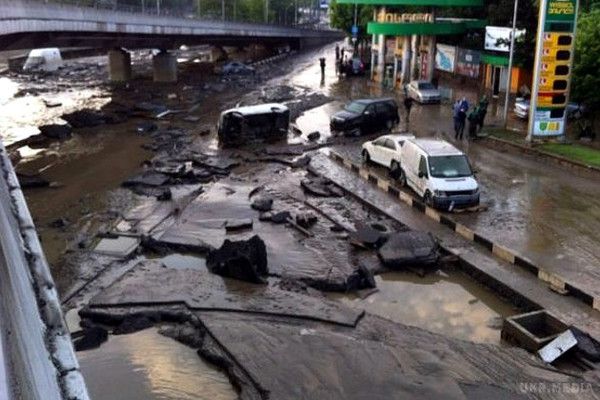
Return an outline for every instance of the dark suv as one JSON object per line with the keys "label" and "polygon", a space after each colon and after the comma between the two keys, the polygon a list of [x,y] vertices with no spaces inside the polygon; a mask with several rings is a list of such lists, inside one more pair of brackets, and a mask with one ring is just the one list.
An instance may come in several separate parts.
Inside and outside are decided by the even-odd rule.
{"label": "dark suv", "polygon": [[331,117],[330,125],[331,131],[338,131],[355,132],[359,134],[364,134],[378,131],[384,129],[391,130],[393,126],[399,123],[398,107],[394,99],[390,98],[381,98],[379,99],[364,99],[356,100],[347,105],[344,110],[338,112]]}

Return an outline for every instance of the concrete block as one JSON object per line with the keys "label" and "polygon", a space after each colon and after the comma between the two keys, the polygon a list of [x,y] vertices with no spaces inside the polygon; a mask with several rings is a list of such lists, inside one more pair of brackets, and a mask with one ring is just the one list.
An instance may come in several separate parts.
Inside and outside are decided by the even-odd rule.
{"label": "concrete block", "polygon": [[504,322],[501,333],[502,339],[512,342],[529,351],[536,352],[567,329],[566,325],[545,310],[540,310],[517,315],[507,318]]}

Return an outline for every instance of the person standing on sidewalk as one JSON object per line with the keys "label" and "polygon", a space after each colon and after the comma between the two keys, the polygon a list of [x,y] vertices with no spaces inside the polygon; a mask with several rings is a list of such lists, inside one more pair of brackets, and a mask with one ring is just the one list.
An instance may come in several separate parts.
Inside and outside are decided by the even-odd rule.
{"label": "person standing on sidewalk", "polygon": [[454,103],[453,108],[453,118],[454,126],[455,138],[458,138],[459,128],[459,120],[460,104],[460,100],[458,100]]}
{"label": "person standing on sidewalk", "polygon": [[487,108],[489,103],[486,94],[485,96],[484,94],[479,103],[479,116],[478,121],[479,131],[481,131],[484,125],[484,121],[487,113]]}
{"label": "person standing on sidewalk", "polygon": [[322,80],[324,80],[325,74],[326,59],[323,57],[322,56],[319,60],[320,62],[321,76]]}
{"label": "person standing on sidewalk", "polygon": [[411,109],[413,105],[413,100],[410,96],[406,96],[406,94],[404,100],[404,105],[406,113],[406,124],[407,124],[406,128],[408,129],[409,128],[410,114]]}
{"label": "person standing on sidewalk", "polygon": [[339,45],[336,44],[335,48],[335,52],[336,60],[337,62],[340,58],[340,50]]}
{"label": "person standing on sidewalk", "polygon": [[[471,140],[475,140],[477,136],[477,129],[479,124],[481,120],[481,111],[479,107],[477,106],[469,113],[468,118],[469,123],[468,130],[468,139]],[[462,139],[462,134],[461,137]]]}

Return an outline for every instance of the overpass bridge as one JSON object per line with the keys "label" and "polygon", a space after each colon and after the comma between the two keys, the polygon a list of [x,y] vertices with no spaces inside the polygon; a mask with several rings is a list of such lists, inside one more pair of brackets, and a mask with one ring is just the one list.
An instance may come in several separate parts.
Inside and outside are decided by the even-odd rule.
{"label": "overpass bridge", "polygon": [[[196,19],[196,14],[182,12],[176,16],[167,9],[160,13],[156,9],[118,8],[116,1],[111,9],[102,8],[90,3],[86,6],[31,0],[26,1],[0,0],[0,50],[28,49],[43,47],[89,47],[103,49],[114,49],[157,48],[162,50],[154,64],[156,70],[166,72],[155,74],[158,80],[172,80],[171,70],[176,64],[174,58],[166,51],[184,45],[198,45],[202,44],[246,46],[251,44],[288,45],[295,49],[325,43],[342,38],[341,32],[322,28],[264,24],[219,20]],[[128,79],[129,59],[128,54],[118,51],[109,53],[112,76],[116,81]]]}

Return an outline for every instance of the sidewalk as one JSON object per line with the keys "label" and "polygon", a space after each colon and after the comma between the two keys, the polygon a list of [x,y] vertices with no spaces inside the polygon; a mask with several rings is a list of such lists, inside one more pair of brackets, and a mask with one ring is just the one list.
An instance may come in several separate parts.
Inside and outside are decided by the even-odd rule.
{"label": "sidewalk", "polygon": [[546,157],[553,157],[557,163],[561,164],[570,163],[583,168],[600,172],[600,150],[583,143],[552,143],[532,144],[526,141],[524,133],[517,132],[512,130],[491,126],[483,129],[482,134],[492,140],[505,144],[509,144],[518,149],[531,154],[535,154]]}

